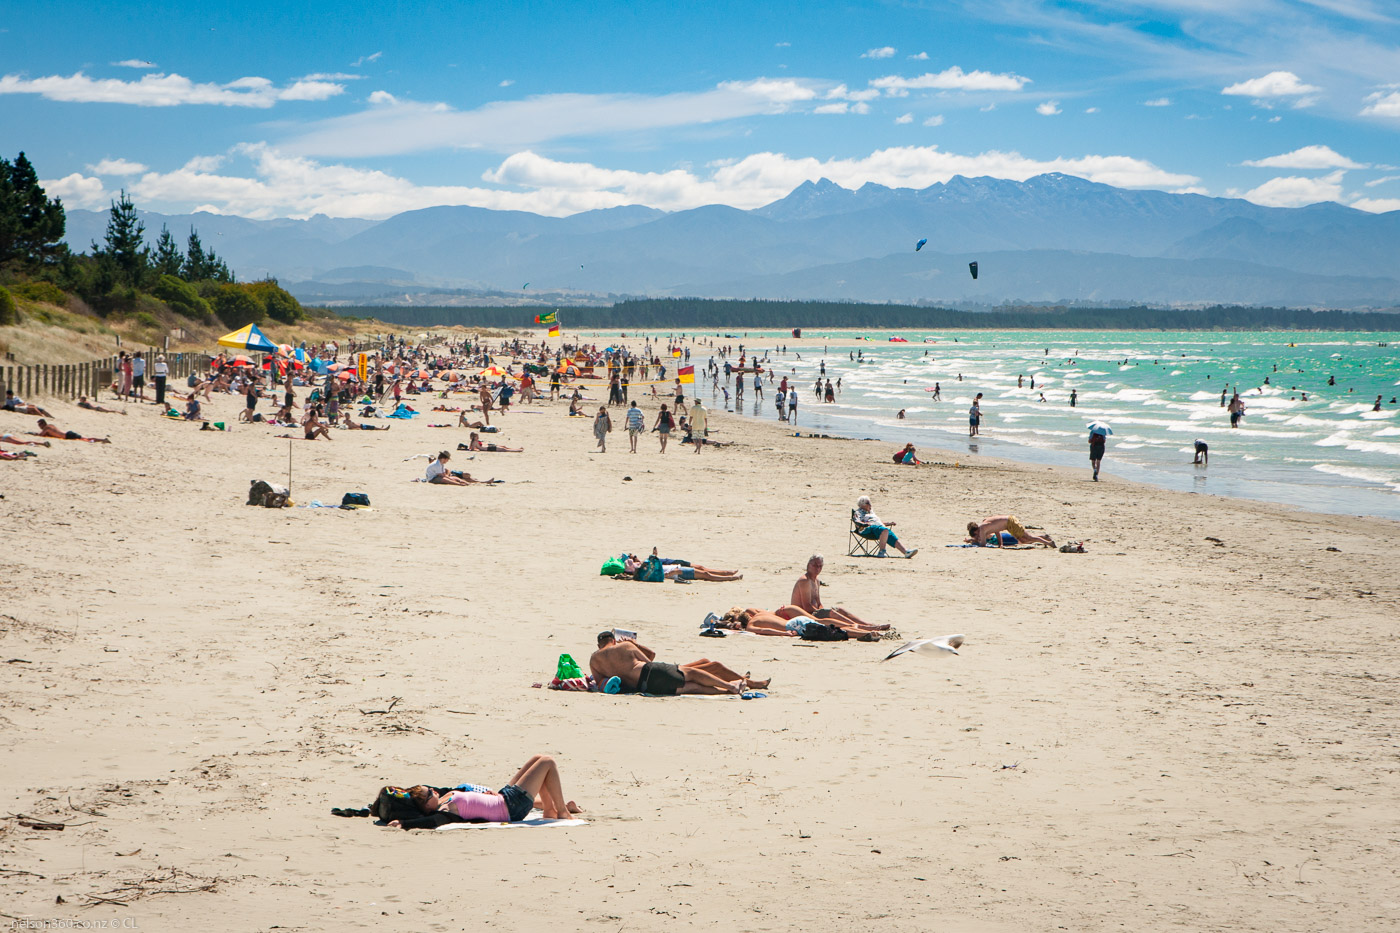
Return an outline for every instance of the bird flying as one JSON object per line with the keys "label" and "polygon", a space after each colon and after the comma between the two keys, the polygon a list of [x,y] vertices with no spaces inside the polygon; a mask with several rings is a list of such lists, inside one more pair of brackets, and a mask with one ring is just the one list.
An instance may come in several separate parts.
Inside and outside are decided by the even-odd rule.
{"label": "bird flying", "polygon": [[964,635],[956,634],[929,639],[907,642],[891,652],[881,661],[886,661],[903,654],[914,652],[931,656],[944,657],[959,654],[958,648],[964,643]]}

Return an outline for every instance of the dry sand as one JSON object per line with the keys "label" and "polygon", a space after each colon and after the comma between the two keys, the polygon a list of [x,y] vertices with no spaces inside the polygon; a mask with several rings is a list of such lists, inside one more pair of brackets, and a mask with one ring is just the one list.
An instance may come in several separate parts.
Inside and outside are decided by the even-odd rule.
{"label": "dry sand", "polygon": [[[456,457],[455,466],[509,485],[460,489],[412,483],[426,463],[403,458],[463,442],[468,432],[395,421],[389,433],[335,431],[333,443],[293,441],[295,500],[337,501],[348,490],[369,493],[372,512],[244,507],[250,479],[285,480],[289,444],[261,425],[208,433],[157,418],[150,405],[124,418],[53,405],[60,426],[113,437],[112,446],[57,442],[36,461],[3,464],[0,642],[0,811],[67,822],[60,833],[0,819],[0,914],[30,920],[118,921],[145,930],[682,930],[1371,930],[1400,928],[1400,725],[1396,704],[1400,578],[1395,525],[1121,483],[1088,483],[1088,470],[1032,468],[983,459],[958,467],[894,467],[886,444],[793,437],[787,427],[712,414],[713,435],[737,445],[697,456],[676,444],[662,457],[651,434],[634,457],[619,430],[598,456],[588,422],[547,403],[503,416],[497,440],[528,452]],[[405,833],[329,815],[331,806],[365,806],[382,783],[502,783],[531,753],[552,753],[590,825],[549,830]],[[567,651],[585,665],[596,631],[625,626],[671,661],[709,656],[775,681],[765,700],[616,698],[532,689]],[[879,660],[891,645],[697,637],[706,610],[783,604],[809,553],[826,553],[825,598],[914,637],[965,632],[960,658]],[[635,584],[597,576],[607,554],[649,548],[747,574],[738,584]],[[951,549],[967,520],[1008,510],[1064,540],[1087,539],[1089,554]],[[863,491],[921,553],[912,561],[845,558],[849,508]],[[0,430],[29,430],[33,419],[0,413]],[[240,400],[222,397],[211,413],[232,422]]]}

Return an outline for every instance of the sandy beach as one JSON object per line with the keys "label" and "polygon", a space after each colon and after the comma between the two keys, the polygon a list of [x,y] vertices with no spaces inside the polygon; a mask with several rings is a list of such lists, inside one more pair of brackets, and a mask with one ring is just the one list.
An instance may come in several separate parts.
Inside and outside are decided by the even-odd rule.
{"label": "sandy beach", "polygon": [[[0,464],[5,549],[0,557],[0,798],[0,915],[16,921],[113,921],[144,930],[737,930],[741,931],[1372,930],[1400,928],[1400,651],[1400,562],[1395,524],[1159,489],[1115,480],[1110,446],[1103,483],[1088,474],[921,450],[928,467],[894,466],[890,444],[793,436],[790,426],[711,413],[712,437],[734,445],[696,455],[676,442],[661,456],[652,433],[630,455],[618,411],[606,454],[595,454],[589,419],[565,417],[566,402],[528,404],[499,418],[497,440],[525,453],[455,453],[468,430],[426,427],[457,416],[428,412],[387,432],[333,431],[333,442],[290,442],[296,505],[367,492],[371,511],[245,507],[250,480],[286,481],[289,442],[261,424],[205,433],[136,405],[126,418],[43,401],[60,427],[112,439],[111,445],[57,441],[32,462]],[[365,807],[382,784],[499,784],[533,753],[554,754],[587,826],[407,833],[330,815],[331,807]],[[541,690],[564,651],[585,665],[599,629],[630,628],[665,661],[710,657],[773,682],[766,699],[620,697]],[[965,633],[960,657],[880,660],[897,642],[816,644],[780,638],[697,636],[706,611],[783,605],[811,553],[826,555],[824,599],[913,638]],[[746,574],[740,583],[642,584],[599,577],[606,556],[649,549]],[[1010,512],[1089,553],[955,548],[968,520]],[[848,513],[863,492],[919,553],[913,560],[847,558]],[[458,488],[419,484],[429,454],[447,448],[456,468],[505,485]],[[233,423],[242,399],[216,395],[209,416]],[[0,412],[0,432],[32,431],[34,418]],[[63,831],[25,827],[13,815],[65,823]]]}

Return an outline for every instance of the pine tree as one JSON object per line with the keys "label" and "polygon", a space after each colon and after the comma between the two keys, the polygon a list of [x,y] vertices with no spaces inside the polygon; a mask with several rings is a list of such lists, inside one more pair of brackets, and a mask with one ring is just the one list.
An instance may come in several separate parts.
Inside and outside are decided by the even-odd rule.
{"label": "pine tree", "polygon": [[133,203],[123,189],[117,202],[112,202],[103,246],[92,245],[93,251],[101,263],[104,259],[110,266],[117,280],[138,288],[150,272],[149,253],[144,241],[145,231],[144,224],[138,217]]}
{"label": "pine tree", "polygon": [[169,232],[167,227],[163,224],[161,233],[157,241],[153,262],[156,272],[162,275],[180,276],[184,266],[185,259],[173,237]]}
{"label": "pine tree", "polygon": [[66,218],[61,201],[49,198],[40,183],[35,170],[24,153],[20,152],[9,170],[11,187],[19,224],[18,252],[23,260],[32,265],[51,263],[61,254]]}
{"label": "pine tree", "polygon": [[186,257],[184,264],[182,277],[191,282],[205,281],[210,278],[207,258],[196,229],[192,228],[187,243]]}

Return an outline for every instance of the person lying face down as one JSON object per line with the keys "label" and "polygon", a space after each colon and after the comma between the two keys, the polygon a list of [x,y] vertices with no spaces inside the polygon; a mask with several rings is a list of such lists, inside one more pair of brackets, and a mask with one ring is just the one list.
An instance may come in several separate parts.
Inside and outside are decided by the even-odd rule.
{"label": "person lying face down", "polygon": [[751,680],[747,674],[741,675],[721,664],[704,658],[679,665],[656,661],[654,651],[632,640],[618,641],[612,629],[600,633],[597,640],[598,648],[590,658],[590,671],[596,681],[604,684],[614,676],[618,676],[626,691],[663,695],[709,695],[738,694],[751,687],[761,689],[768,687],[769,680]]}

